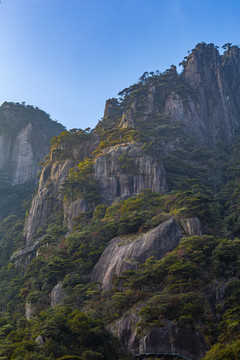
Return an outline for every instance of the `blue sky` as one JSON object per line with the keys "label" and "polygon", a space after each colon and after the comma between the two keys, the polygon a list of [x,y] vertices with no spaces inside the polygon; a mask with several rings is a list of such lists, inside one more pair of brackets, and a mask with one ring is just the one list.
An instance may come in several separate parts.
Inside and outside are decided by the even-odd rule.
{"label": "blue sky", "polygon": [[137,81],[140,76],[146,71],[164,70],[172,64],[177,65],[198,42],[214,43],[220,46],[227,42],[240,45],[240,0],[2,0],[0,7],[0,103],[6,101],[23,102],[37,106],[49,113],[54,120],[58,120],[68,128],[79,128],[94,127],[103,114],[106,99],[117,96],[118,92]]}

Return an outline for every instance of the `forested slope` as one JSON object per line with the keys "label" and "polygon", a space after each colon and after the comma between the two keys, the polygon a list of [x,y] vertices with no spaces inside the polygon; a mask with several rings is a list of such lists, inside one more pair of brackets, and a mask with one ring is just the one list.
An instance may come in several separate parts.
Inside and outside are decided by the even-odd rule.
{"label": "forested slope", "polygon": [[[137,83],[119,93],[119,98],[107,100],[104,116],[95,129],[65,131],[52,139],[51,151],[42,164],[38,190],[27,212],[24,227],[12,216],[0,226],[1,239],[0,301],[1,305],[0,352],[1,359],[131,359],[134,354],[167,351],[180,355],[187,354],[196,359],[237,359],[240,352],[239,304],[240,282],[239,273],[240,251],[239,189],[240,179],[239,157],[240,149],[240,48],[228,44],[222,56],[214,45],[200,43],[183,62],[183,72],[179,75],[174,66],[162,73],[145,73]],[[12,254],[13,244],[17,251]]]}

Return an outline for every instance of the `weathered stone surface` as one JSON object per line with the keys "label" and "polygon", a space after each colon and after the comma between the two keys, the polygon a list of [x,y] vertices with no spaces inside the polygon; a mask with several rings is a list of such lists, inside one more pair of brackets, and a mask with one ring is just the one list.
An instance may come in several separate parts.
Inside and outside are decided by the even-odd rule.
{"label": "weathered stone surface", "polygon": [[18,104],[8,103],[4,103],[0,108],[1,125],[0,128],[0,174],[4,178],[1,180],[6,180],[13,185],[25,183],[29,181],[36,181],[37,174],[39,169],[38,164],[48,153],[50,149],[50,141],[53,136],[58,134],[65,129],[61,124],[51,121],[47,114],[40,110]]}
{"label": "weathered stone surface", "polygon": [[193,236],[197,235],[199,236],[203,235],[203,231],[202,227],[201,222],[197,217],[193,217],[191,218],[183,219],[182,221],[182,225],[185,232],[186,236]]}
{"label": "weathered stone surface", "polygon": [[226,284],[223,279],[219,280],[215,280],[210,284],[204,288],[204,296],[208,301],[209,305],[210,303],[212,313],[218,318],[219,318],[222,316],[218,313],[216,313],[216,305],[219,304],[223,303],[224,298],[226,290]]}
{"label": "weathered stone surface", "polygon": [[[130,143],[126,143],[104,149],[100,155],[95,160],[94,165],[95,177],[98,183],[101,197],[103,202],[110,205],[116,198],[123,198],[138,194],[145,189],[150,189],[154,192],[163,192],[167,190],[166,179],[166,175],[165,170],[161,162],[157,161],[151,156],[144,153],[139,145]],[[131,160],[131,165],[129,169],[124,169],[124,162],[118,160],[123,158],[127,161]]]}
{"label": "weathered stone surface", "polygon": [[63,202],[63,195],[61,191],[63,183],[67,179],[70,169],[76,167],[78,163],[91,153],[100,140],[96,139],[92,139],[88,142],[74,145],[68,144],[65,147],[66,154],[66,159],[59,160],[55,154],[54,156],[55,151],[51,152],[50,160],[44,167],[41,174],[39,182],[38,191],[32,202],[28,217],[25,223],[24,234],[26,241],[26,248],[31,247],[33,243],[33,238],[36,234],[38,229],[42,227],[50,216],[54,215],[54,211],[60,208],[63,208],[64,218],[63,226],[67,225],[70,231],[72,229],[74,217],[78,216],[83,211],[88,211],[88,205],[85,200],[79,199],[72,201],[67,201]]}
{"label": "weathered stone surface", "polygon": [[14,166],[14,170],[12,178],[12,184],[19,184],[27,182],[30,179],[35,179],[38,169],[36,161],[34,161],[32,145],[31,146],[32,126],[30,122],[26,127],[21,130],[16,139],[12,156],[11,160]]}
{"label": "weathered stone surface", "polygon": [[[199,46],[197,50],[192,53],[187,59],[187,63],[184,70],[183,75],[184,80],[197,92],[197,100],[191,102],[195,105],[192,108],[192,119],[188,111],[186,111],[186,125],[190,127],[192,123],[196,121],[195,129],[191,129],[196,137],[203,139],[203,143],[208,144],[215,143],[220,140],[233,142],[235,131],[240,126],[239,117],[239,90],[235,85],[239,84],[240,76],[240,50],[235,47],[221,57],[216,48],[212,47]],[[229,84],[229,75],[232,76],[233,82]],[[231,87],[235,87],[237,90],[233,92]]]}
{"label": "weathered stone surface", "polygon": [[59,304],[62,303],[65,297],[65,295],[62,287],[62,283],[60,282],[56,285],[55,285],[51,292],[51,307],[54,307]]}
{"label": "weathered stone surface", "polygon": [[41,346],[44,345],[44,341],[42,336],[40,335],[38,335],[35,340],[36,343]]}
{"label": "weathered stone surface", "polygon": [[126,236],[114,238],[109,244],[104,251],[98,262],[93,269],[91,275],[91,280],[101,282],[103,291],[106,291],[112,288],[112,279],[115,274],[119,276],[124,271],[136,268],[139,263],[143,263],[148,257],[153,256],[158,259],[161,259],[167,252],[172,250],[177,246],[183,235],[181,228],[177,223],[173,217],[152,230],[146,233],[133,238],[130,236]]}
{"label": "weathered stone surface", "polygon": [[120,122],[119,125],[122,128],[135,128],[136,126],[135,116],[134,112],[135,104],[134,102],[129,109],[125,110],[125,112],[123,114]]}
{"label": "weathered stone surface", "polygon": [[32,304],[27,302],[25,305],[25,315],[28,321],[32,319],[34,314],[35,314],[36,310],[36,306]]}
{"label": "weathered stone surface", "polygon": [[153,328],[149,331],[147,335],[140,339],[139,344],[139,353],[147,353],[151,351],[156,353],[161,352],[161,349],[167,349],[173,353],[177,353],[180,355],[187,355],[187,353],[195,356],[200,357],[204,356],[206,352],[209,348],[205,340],[201,334],[197,329],[193,328],[190,329],[174,325],[170,321],[165,327],[157,328],[158,327]]}
{"label": "weathered stone surface", "polygon": [[144,335],[137,333],[137,324],[141,319],[138,313],[140,306],[134,311],[130,311],[124,314],[122,318],[115,322],[110,328],[113,333],[118,336],[123,346],[133,353],[138,354],[156,353],[166,350],[173,353],[178,351],[179,355],[188,353],[199,358],[203,357],[209,348],[205,340],[199,331],[193,327],[191,329],[179,326],[169,321],[163,319],[163,327],[153,327]]}
{"label": "weathered stone surface", "polygon": [[36,253],[37,248],[40,243],[40,239],[32,243],[32,245],[25,248],[14,253],[13,254],[11,257],[11,261],[12,261],[20,257],[24,256],[28,256],[28,255]]}
{"label": "weathered stone surface", "polygon": [[9,135],[5,134],[1,135],[0,133],[0,169],[5,165],[10,157],[10,153],[11,141],[12,143],[11,138]]}
{"label": "weathered stone surface", "polygon": [[74,218],[78,216],[79,214],[83,212],[87,212],[89,209],[89,207],[86,200],[81,198],[71,202],[65,202],[64,205],[64,223],[68,228],[71,231],[73,228],[74,222]]}
{"label": "weathered stone surface", "polygon": [[[183,128],[186,133],[193,137],[202,145],[213,145],[220,141],[233,142],[236,132],[240,126],[240,89],[239,85],[240,79],[240,48],[233,46],[221,56],[215,47],[204,44],[198,44],[191,54],[187,58],[184,65],[184,70],[182,74],[177,74],[175,67],[171,67],[168,71],[171,75],[168,87],[161,86],[157,87],[154,82],[149,82],[148,87],[144,89],[145,93],[145,97],[137,92],[131,94],[132,100],[124,110],[119,126],[123,128],[131,127],[136,128],[141,124],[152,118],[157,119],[159,114],[164,115],[169,118],[169,122],[179,122],[183,124]],[[181,91],[176,85],[181,82]]]}
{"label": "weathered stone surface", "polygon": [[29,215],[25,223],[24,232],[27,247],[31,246],[33,241],[32,238],[36,233],[39,228],[44,225],[44,224],[48,218],[52,213],[54,208],[58,203],[62,201],[62,195],[60,191],[61,186],[64,181],[68,176],[70,168],[74,166],[75,162],[71,160],[66,160],[53,163],[46,166],[43,170],[40,178],[38,191],[36,195],[33,200],[29,213]]}
{"label": "weathered stone surface", "polygon": [[137,328],[137,324],[141,319],[140,315],[138,313],[142,306],[138,306],[136,310],[134,311],[129,311],[126,313],[119,319],[110,326],[110,330],[120,339],[122,346],[126,348],[130,351],[138,353],[139,349],[139,341],[140,339],[138,338],[136,328]]}

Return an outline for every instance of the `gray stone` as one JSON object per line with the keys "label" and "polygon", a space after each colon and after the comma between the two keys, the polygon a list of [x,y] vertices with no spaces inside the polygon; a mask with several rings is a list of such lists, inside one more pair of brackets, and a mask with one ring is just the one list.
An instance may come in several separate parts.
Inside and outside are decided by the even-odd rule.
{"label": "gray stone", "polygon": [[166,319],[162,319],[163,326],[159,327],[155,326],[143,334],[137,332],[137,324],[141,319],[138,313],[142,305],[135,310],[126,312],[123,316],[110,326],[110,330],[120,339],[122,346],[126,348],[131,352],[136,354],[159,353],[163,350],[184,355],[189,354],[193,357],[200,358],[204,356],[209,347],[204,338],[199,330],[193,327],[191,328],[181,327]]}
{"label": "gray stone", "polygon": [[72,231],[74,223],[74,218],[78,216],[79,214],[83,212],[87,212],[89,209],[89,207],[86,200],[80,198],[72,202],[66,201],[64,203],[64,224],[67,225],[68,229],[71,231]]}
{"label": "gray stone", "polygon": [[[168,118],[170,122],[178,122],[182,123],[184,131],[190,136],[195,138],[200,145],[212,145],[222,141],[230,143],[234,142],[235,134],[240,126],[240,90],[239,86],[240,76],[240,49],[234,45],[230,50],[222,55],[219,54],[216,48],[200,45],[188,56],[184,66],[184,72],[179,76],[173,68],[170,70],[173,78],[172,87],[172,91],[169,93],[170,88],[160,87],[156,87],[150,81],[144,97],[137,92],[131,94],[132,101],[123,112],[119,126],[123,128],[138,128],[138,124],[142,124],[153,118],[157,119],[158,115],[164,115]],[[178,87],[174,87],[174,77],[176,81],[181,81],[182,89],[185,93],[178,91]]]}
{"label": "gray stone", "polygon": [[60,282],[56,285],[55,285],[51,292],[51,307],[54,307],[59,304],[62,303],[65,297],[65,295],[62,287],[62,283]]}
{"label": "gray stone", "polygon": [[101,282],[103,291],[111,290],[112,286],[112,279],[114,275],[119,276],[124,271],[132,269],[136,269],[139,263],[144,263],[148,257],[155,256],[155,258],[160,259],[166,255],[166,253],[172,250],[177,246],[183,235],[181,228],[177,223],[174,218],[172,218],[146,233],[134,237],[126,236],[114,238],[105,249],[98,262],[93,269],[91,275],[91,280]]}
{"label": "gray stone", "polygon": [[25,315],[28,321],[32,319],[36,311],[36,306],[30,303],[26,302],[25,307]]}
{"label": "gray stone", "polygon": [[[167,190],[166,179],[166,173],[163,165],[160,161],[156,161],[152,156],[146,154],[138,144],[130,143],[126,143],[104,149],[100,155],[95,158],[94,165],[95,177],[98,183],[102,202],[106,204],[110,204],[117,198],[121,199],[130,196],[137,195],[145,189],[150,189],[154,192],[163,192]],[[132,168],[127,172],[122,168],[122,164],[117,160],[121,157],[125,157],[127,159],[132,159]]]}
{"label": "gray stone", "polygon": [[186,236],[193,236],[197,235],[199,236],[203,235],[203,231],[202,227],[201,222],[197,217],[193,217],[191,218],[183,219],[182,221],[182,225],[184,230],[186,234]]}
{"label": "gray stone", "polygon": [[41,346],[44,345],[44,341],[42,336],[41,335],[37,336],[37,338],[35,340],[36,343]]}
{"label": "gray stone", "polygon": [[17,105],[5,103],[0,108],[1,123],[0,134],[0,173],[2,169],[4,176],[12,185],[27,183],[29,181],[35,181],[39,170],[38,164],[48,153],[50,149],[50,141],[52,137],[57,135],[65,129],[62,125],[52,121],[44,113],[39,110],[30,110],[26,107],[22,106],[22,109]]}

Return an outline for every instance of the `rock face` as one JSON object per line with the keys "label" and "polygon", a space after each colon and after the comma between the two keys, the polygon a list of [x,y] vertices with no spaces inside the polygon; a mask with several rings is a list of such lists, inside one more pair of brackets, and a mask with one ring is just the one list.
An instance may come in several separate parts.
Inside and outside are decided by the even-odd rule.
{"label": "rock face", "polygon": [[136,128],[141,124],[146,123],[153,118],[157,119],[158,115],[168,117],[171,122],[180,122],[183,126],[186,133],[193,137],[202,145],[211,145],[215,144],[219,141],[233,142],[236,132],[240,126],[240,107],[239,103],[240,91],[240,49],[235,46],[232,47],[221,56],[213,44],[207,45],[201,42],[196,47],[183,63],[184,69],[180,76],[176,71],[176,67],[173,66],[165,72],[162,78],[156,78],[144,85],[145,96],[133,89],[131,95],[128,99],[127,105],[117,107],[119,113],[122,108],[122,114],[118,113],[119,121],[119,127],[124,128],[131,127]]}
{"label": "rock face", "polygon": [[[96,180],[98,185],[102,203],[110,204],[116,200],[135,195],[148,188],[155,192],[161,192],[167,190],[165,170],[161,162],[155,160],[150,155],[146,155],[138,145],[130,143],[107,148],[94,159],[94,171],[93,176]],[[48,218],[58,208],[62,208],[64,216],[64,223],[71,231],[73,227],[73,219],[81,213],[89,210],[89,205],[85,200],[80,198],[75,200],[63,200],[61,189],[64,182],[67,178],[69,174],[69,170],[74,167],[94,150],[97,141],[94,137],[90,142],[73,146],[66,159],[58,160],[53,152],[51,155],[51,159],[44,167],[40,177],[39,186],[37,194],[34,198],[25,225],[24,232],[27,248],[33,244],[32,236],[36,235],[38,229],[43,226]],[[128,168],[130,161],[130,169]]]}
{"label": "rock face", "polygon": [[111,204],[116,198],[124,198],[138,194],[145,189],[150,189],[154,192],[163,192],[167,190],[165,170],[162,163],[156,160],[151,156],[144,153],[140,146],[136,144],[127,143],[118,145],[104,149],[100,156],[97,157],[94,164],[95,177],[98,183],[102,201],[107,204]]}
{"label": "rock face", "polygon": [[182,221],[182,225],[187,236],[193,236],[197,235],[199,236],[203,235],[203,231],[201,222],[200,221],[197,217],[191,217],[193,218],[188,218]]}
{"label": "rock face", "polygon": [[12,161],[14,165],[14,170],[12,178],[12,184],[19,184],[24,183],[31,179],[34,179],[37,173],[37,165],[35,161],[34,161],[32,145],[31,144],[31,139],[32,125],[30,122],[25,128],[21,130],[16,139],[16,143],[14,144],[14,148],[12,157]]}
{"label": "rock face", "polygon": [[62,286],[62,284],[61,282],[54,286],[54,287],[51,292],[51,307],[54,307],[59,304],[63,301],[65,297]]}
{"label": "rock face", "polygon": [[29,214],[25,224],[24,230],[24,234],[26,239],[26,245],[27,247],[31,246],[33,242],[32,239],[33,235],[36,235],[37,229],[44,225],[49,216],[53,212],[56,205],[57,204],[62,201],[62,195],[59,191],[62,183],[67,177],[69,173],[70,168],[74,166],[75,162],[70,160],[66,160],[53,163],[45,166],[43,170],[40,178],[38,191],[36,195],[33,200]]}
{"label": "rock face", "polygon": [[25,315],[28,321],[32,319],[34,314],[35,314],[36,310],[36,306],[32,304],[27,302],[25,305]]}
{"label": "rock face", "polygon": [[[199,44],[187,58],[182,74],[178,75],[174,66],[163,74],[141,84],[135,84],[132,88],[140,91],[128,90],[122,101],[111,99],[107,101],[102,125],[109,129],[117,128],[121,130],[128,127],[144,129],[145,125],[152,121],[156,126],[158,119],[172,123],[181,123],[185,132],[194,137],[201,144],[210,145],[222,141],[233,142],[235,133],[240,125],[240,106],[238,100],[240,96],[240,48],[232,47],[221,56],[213,45]],[[97,131],[94,131],[92,140],[74,145],[67,143],[55,148],[51,155],[51,160],[44,168],[40,179],[39,190],[33,202],[24,230],[27,246],[31,246],[32,238],[50,215],[60,206],[63,210],[64,216],[64,223],[71,231],[73,227],[73,219],[83,211],[89,211],[89,204],[83,199],[69,199],[63,203],[61,191],[61,186],[68,176],[69,169],[75,166],[87,156],[93,156],[94,170],[93,178],[97,182],[101,203],[108,205],[132,195],[136,195],[148,188],[155,192],[163,192],[167,190],[166,175],[163,162],[153,153],[146,152],[143,148],[142,143],[134,142],[128,142],[106,147],[95,155],[91,155],[100,142]],[[16,136],[15,146],[13,151],[15,163],[11,181],[16,184],[31,178],[36,170],[35,156],[36,152],[29,142],[34,126],[28,123]],[[196,219],[186,224],[186,233],[190,235],[203,233]],[[11,154],[10,137],[2,138],[0,133],[0,145],[3,154]],[[160,144],[165,154],[177,147],[178,139]],[[4,161],[4,157],[0,155],[0,166]],[[4,114],[7,118],[7,108]]]}
{"label": "rock face", "polygon": [[91,154],[99,140],[93,137],[88,143],[78,143],[73,145],[68,143],[61,145],[60,149],[56,147],[51,151],[49,158],[42,170],[39,182],[38,191],[32,202],[28,217],[25,223],[24,232],[27,248],[32,246],[35,240],[31,239],[36,235],[38,229],[43,226],[48,218],[54,214],[54,212],[60,209],[63,213],[64,225],[67,225],[72,230],[73,218],[80,214],[80,212],[88,210],[86,202],[81,199],[72,202],[70,201],[63,202],[63,195],[61,191],[62,186],[69,174],[69,169],[76,167],[78,163]]}
{"label": "rock face", "polygon": [[73,229],[74,218],[78,216],[81,212],[86,212],[90,209],[86,200],[81,198],[71,202],[66,202],[63,204],[64,210],[64,225],[65,223],[70,231]]}
{"label": "rock face", "polygon": [[129,236],[113,239],[104,251],[98,262],[93,269],[91,275],[91,280],[101,282],[103,291],[111,290],[112,286],[112,279],[115,274],[118,276],[124,271],[135,269],[139,263],[144,263],[148,257],[153,256],[158,259],[161,259],[167,252],[172,250],[177,246],[183,235],[181,228],[176,222],[174,218],[171,218],[147,233],[141,235],[134,239]]}
{"label": "rock face", "polygon": [[0,180],[5,181],[13,185],[25,183],[29,181],[36,181],[36,177],[39,169],[38,164],[48,153],[50,149],[50,141],[53,136],[58,134],[64,130],[63,126],[51,120],[48,115],[39,109],[23,105],[11,103],[4,103],[0,108]]}
{"label": "rock face", "polygon": [[135,313],[128,312],[111,326],[111,330],[119,337],[123,346],[133,353],[137,354],[160,353],[165,351],[175,353],[185,356],[189,355],[196,356],[196,358],[200,358],[204,356],[206,352],[209,348],[201,333],[195,328],[190,329],[173,324],[171,321],[163,321],[163,327],[153,327],[144,335],[138,334],[136,330],[137,324],[140,320],[140,317],[137,312]]}
{"label": "rock face", "polygon": [[[224,140],[229,142],[233,142],[236,129],[238,129],[240,124],[239,119],[240,110],[238,101],[240,94],[239,90],[240,70],[240,51],[237,47],[233,47],[221,57],[215,47],[207,47],[201,44],[188,58],[182,75],[184,80],[197,92],[197,101],[189,103],[189,110],[192,106],[192,112],[196,120],[196,128],[192,130],[199,139],[202,138],[205,144],[214,143],[220,140]],[[188,127],[191,123],[188,115],[185,120]],[[234,87],[235,91],[232,91]]]}
{"label": "rock face", "polygon": [[41,346],[44,345],[44,340],[42,336],[40,335],[38,335],[35,340],[36,343]]}

